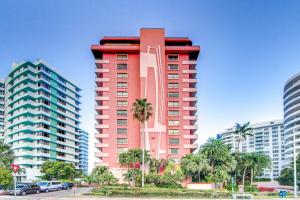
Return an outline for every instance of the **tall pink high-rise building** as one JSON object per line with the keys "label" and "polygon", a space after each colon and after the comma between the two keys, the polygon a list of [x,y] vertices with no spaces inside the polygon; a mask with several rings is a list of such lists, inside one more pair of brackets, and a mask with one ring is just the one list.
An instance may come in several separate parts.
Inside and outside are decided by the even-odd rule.
{"label": "tall pink high-rise building", "polygon": [[92,45],[91,49],[95,57],[96,69],[96,119],[97,123],[95,127],[98,132],[94,135],[99,142],[95,144],[99,151],[95,156],[101,160],[96,165],[107,165],[117,176],[123,173],[118,162],[118,154],[132,148],[141,148],[141,141],[140,124],[132,116],[131,108],[134,101],[139,98],[145,98],[153,105],[153,115],[146,124],[145,143],[146,148],[155,158],[171,158],[178,162],[183,155],[193,152],[197,147],[195,143],[197,136],[195,133],[197,129],[196,123],[197,119],[196,113],[197,109],[196,104],[196,85],[197,81],[196,76],[196,60],[200,50],[200,46],[193,46],[191,40],[186,37],[165,37],[165,31],[161,28],[141,28],[139,37],[105,37],[101,39],[99,45]]}

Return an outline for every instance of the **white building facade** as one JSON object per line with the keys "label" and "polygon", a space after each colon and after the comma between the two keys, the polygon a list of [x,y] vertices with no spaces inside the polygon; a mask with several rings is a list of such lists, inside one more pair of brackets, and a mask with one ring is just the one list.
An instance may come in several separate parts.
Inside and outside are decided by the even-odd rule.
{"label": "white building facade", "polygon": [[[272,179],[277,178],[280,174],[280,172],[283,168],[283,163],[285,158],[284,153],[284,128],[282,120],[276,120],[272,121],[252,124],[250,125],[253,129],[252,136],[247,136],[246,140],[245,140],[240,143],[239,150],[241,152],[254,152],[261,153],[270,157],[272,161],[272,165],[270,169],[265,169],[261,178],[268,178]],[[231,144],[233,151],[238,151],[238,136],[234,134],[235,128],[233,127],[227,129],[218,136],[227,144]]]}

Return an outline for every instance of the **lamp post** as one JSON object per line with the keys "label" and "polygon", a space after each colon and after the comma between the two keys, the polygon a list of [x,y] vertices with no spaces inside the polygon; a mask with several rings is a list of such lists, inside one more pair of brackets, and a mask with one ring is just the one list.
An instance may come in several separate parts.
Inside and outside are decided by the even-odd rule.
{"label": "lamp post", "polygon": [[294,155],[293,153],[294,167],[293,165],[294,169],[294,199],[297,199],[297,176],[296,161],[296,144],[295,129],[293,129],[293,147]]}

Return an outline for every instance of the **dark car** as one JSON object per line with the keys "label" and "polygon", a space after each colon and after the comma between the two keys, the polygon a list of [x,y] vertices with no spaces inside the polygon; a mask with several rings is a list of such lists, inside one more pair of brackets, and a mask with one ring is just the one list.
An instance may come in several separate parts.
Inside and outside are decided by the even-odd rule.
{"label": "dark car", "polygon": [[74,185],[74,183],[65,182],[67,183],[62,183],[62,188],[63,190],[67,190],[71,189]]}
{"label": "dark car", "polygon": [[[37,184],[31,183],[23,183],[21,184],[17,184],[16,187],[16,194],[19,195],[24,195],[29,194],[40,193],[40,188]],[[13,188],[9,190],[9,194],[14,194],[14,188]]]}

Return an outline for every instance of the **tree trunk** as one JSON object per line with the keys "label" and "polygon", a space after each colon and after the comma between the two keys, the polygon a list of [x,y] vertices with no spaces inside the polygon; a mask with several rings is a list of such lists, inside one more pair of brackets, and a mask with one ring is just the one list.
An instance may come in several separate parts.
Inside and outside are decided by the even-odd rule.
{"label": "tree trunk", "polygon": [[244,170],[243,175],[243,190],[245,190],[245,179],[247,168],[247,166]]}
{"label": "tree trunk", "polygon": [[199,170],[198,173],[198,180],[200,183],[201,177],[200,175],[201,175]]}
{"label": "tree trunk", "polygon": [[145,162],[145,129],[146,125],[145,123],[146,123],[145,121],[143,127],[142,140],[142,147],[143,145],[142,150],[142,187],[144,187],[144,178]]}
{"label": "tree trunk", "polygon": [[251,172],[251,182],[250,184],[252,187],[253,183],[254,173],[254,169],[252,167]]}

